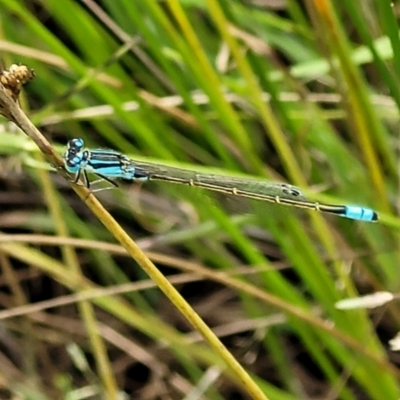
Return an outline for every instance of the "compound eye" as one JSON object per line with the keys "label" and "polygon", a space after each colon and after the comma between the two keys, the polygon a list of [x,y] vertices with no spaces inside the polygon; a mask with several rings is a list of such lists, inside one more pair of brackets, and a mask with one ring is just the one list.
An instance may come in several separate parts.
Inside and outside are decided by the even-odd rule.
{"label": "compound eye", "polygon": [[77,138],[70,140],[68,143],[68,147],[70,150],[79,151],[81,150],[84,144],[83,140],[79,138]]}
{"label": "compound eye", "polygon": [[72,173],[76,172],[80,169],[81,157],[77,156],[72,157],[68,158],[67,158],[65,162],[67,171],[71,172]]}

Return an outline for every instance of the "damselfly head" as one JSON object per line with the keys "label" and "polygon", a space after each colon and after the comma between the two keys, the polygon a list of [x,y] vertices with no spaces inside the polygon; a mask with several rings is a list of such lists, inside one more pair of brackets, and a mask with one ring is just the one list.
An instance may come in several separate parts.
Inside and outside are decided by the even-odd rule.
{"label": "damselfly head", "polygon": [[65,167],[69,173],[74,173],[78,172],[82,165],[83,156],[82,149],[84,145],[84,141],[79,138],[75,138],[70,140],[67,145],[67,149],[64,155]]}

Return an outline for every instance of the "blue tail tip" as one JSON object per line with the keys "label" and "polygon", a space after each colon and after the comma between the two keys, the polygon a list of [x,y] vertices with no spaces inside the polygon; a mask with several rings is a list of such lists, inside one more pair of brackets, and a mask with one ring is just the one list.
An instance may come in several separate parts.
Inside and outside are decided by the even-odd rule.
{"label": "blue tail tip", "polygon": [[357,206],[346,206],[346,208],[345,217],[356,220],[374,222],[378,221],[378,215],[374,210]]}

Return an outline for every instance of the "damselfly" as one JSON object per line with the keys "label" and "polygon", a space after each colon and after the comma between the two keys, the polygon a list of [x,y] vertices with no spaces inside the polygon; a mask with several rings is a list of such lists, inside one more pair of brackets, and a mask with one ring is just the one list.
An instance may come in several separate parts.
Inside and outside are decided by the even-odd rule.
{"label": "damselfly", "polygon": [[366,221],[378,221],[378,214],[371,209],[352,205],[336,205],[322,204],[308,200],[297,187],[284,183],[276,183],[263,180],[247,179],[210,174],[203,174],[188,170],[152,163],[136,161],[117,151],[104,149],[84,150],[84,141],[78,137],[69,141],[64,155],[65,167],[67,171],[75,175],[74,182],[77,183],[81,177],[86,187],[90,189],[90,182],[87,174],[92,173],[116,186],[118,185],[112,179],[119,178],[141,182],[155,180],[194,186],[210,190],[257,200],[266,201],[301,208],[310,209],[333,214],[355,220]]}

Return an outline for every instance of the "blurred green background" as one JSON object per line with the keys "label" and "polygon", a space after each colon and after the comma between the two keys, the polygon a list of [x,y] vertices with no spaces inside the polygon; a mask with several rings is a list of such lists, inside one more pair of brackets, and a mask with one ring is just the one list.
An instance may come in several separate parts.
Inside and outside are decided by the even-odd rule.
{"label": "blurred green background", "polygon": [[[113,148],[138,159],[197,169],[203,172],[263,178],[298,185],[312,200],[336,204],[362,204],[378,211],[379,223],[363,223],[310,211],[205,195],[201,190],[169,184],[120,184],[120,188],[95,194],[202,317],[270,399],[399,399],[398,357],[387,342],[397,334],[400,318],[396,302],[374,310],[337,310],[336,301],[375,292],[399,290],[399,237],[398,198],[400,80],[399,1],[378,0],[367,2],[332,2],[328,0],[249,1],[150,1],[0,0],[0,51],[3,68],[19,62],[35,70],[36,78],[25,87],[19,102],[34,123],[62,154],[69,139],[80,136],[89,147]],[[0,243],[1,293],[0,384],[4,393],[23,399],[95,399],[99,398],[172,399],[240,399],[249,396],[192,328],[71,190],[70,185],[53,171],[30,140],[3,118],[0,127]],[[69,279],[81,269],[89,285],[124,292],[97,306],[80,307]]]}

